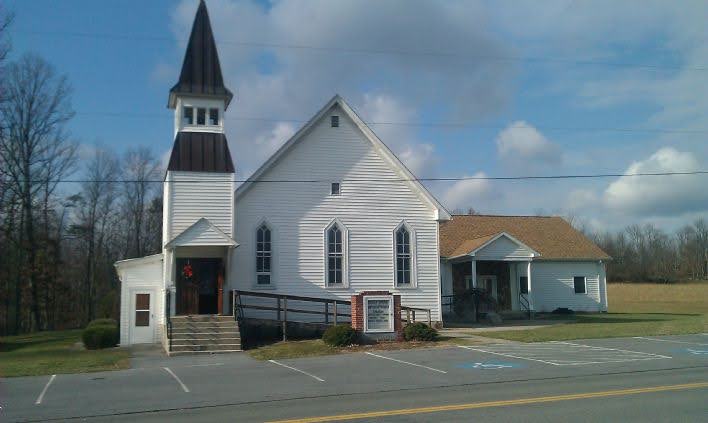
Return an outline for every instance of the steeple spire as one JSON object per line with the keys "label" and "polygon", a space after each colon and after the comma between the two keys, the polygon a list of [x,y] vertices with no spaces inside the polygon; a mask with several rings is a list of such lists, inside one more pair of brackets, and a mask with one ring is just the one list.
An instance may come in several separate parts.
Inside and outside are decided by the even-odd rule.
{"label": "steeple spire", "polygon": [[185,55],[179,80],[170,91],[168,106],[173,109],[176,105],[176,96],[181,95],[218,98],[223,98],[225,108],[228,106],[233,96],[232,92],[224,86],[220,64],[206,5],[204,0],[200,0]]}

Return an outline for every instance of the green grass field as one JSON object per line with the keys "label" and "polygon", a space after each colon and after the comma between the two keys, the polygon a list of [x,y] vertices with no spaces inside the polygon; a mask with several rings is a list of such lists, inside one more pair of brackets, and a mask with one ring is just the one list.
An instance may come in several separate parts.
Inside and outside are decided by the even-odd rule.
{"label": "green grass field", "polygon": [[75,344],[81,340],[81,330],[66,330],[68,331],[42,332],[16,336],[0,337],[0,377],[26,376],[37,375],[90,372],[121,369],[129,367],[129,354],[126,350],[117,348],[90,351],[77,348]]}
{"label": "green grass field", "polygon": [[534,329],[485,332],[482,336],[525,342],[532,342],[589,338],[643,336],[700,333],[708,331],[708,281],[690,283],[674,284],[622,283],[608,284],[608,296],[609,312],[605,314],[579,314],[570,323]]}

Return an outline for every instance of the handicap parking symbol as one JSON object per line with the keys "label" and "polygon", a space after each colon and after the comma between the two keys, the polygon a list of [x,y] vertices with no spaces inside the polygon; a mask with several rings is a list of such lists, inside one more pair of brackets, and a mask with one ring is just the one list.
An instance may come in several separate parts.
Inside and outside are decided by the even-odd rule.
{"label": "handicap parking symbol", "polygon": [[466,369],[487,370],[500,370],[505,369],[518,368],[522,367],[519,363],[499,362],[471,362],[469,363],[463,363],[456,366],[457,367]]}

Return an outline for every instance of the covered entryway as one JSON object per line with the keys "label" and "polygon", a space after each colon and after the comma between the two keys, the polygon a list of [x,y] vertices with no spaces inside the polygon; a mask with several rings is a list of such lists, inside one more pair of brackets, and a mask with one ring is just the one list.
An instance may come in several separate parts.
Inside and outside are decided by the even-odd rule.
{"label": "covered entryway", "polygon": [[177,281],[176,285],[177,305],[176,314],[181,315],[212,314],[222,314],[223,302],[224,267],[222,258],[180,258],[176,259],[177,267]]}
{"label": "covered entryway", "polygon": [[512,314],[516,312],[527,312],[533,310],[533,304],[530,295],[531,260],[538,254],[529,247],[504,232],[468,241],[462,245],[459,254],[446,260],[443,266],[447,266],[447,277],[443,277],[442,310],[447,321],[476,321],[480,316],[490,312]]}

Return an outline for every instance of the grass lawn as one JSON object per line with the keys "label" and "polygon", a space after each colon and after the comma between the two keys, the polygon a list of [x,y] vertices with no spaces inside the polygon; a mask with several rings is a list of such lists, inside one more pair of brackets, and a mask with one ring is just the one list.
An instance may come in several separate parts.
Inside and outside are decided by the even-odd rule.
{"label": "grass lawn", "polygon": [[85,350],[74,347],[76,343],[80,342],[81,330],[69,330],[65,331],[43,332],[16,336],[0,337],[0,377],[6,377],[88,372],[122,369],[129,367],[129,354],[126,350],[117,348],[100,350]]}
{"label": "grass lawn", "polygon": [[348,347],[332,347],[327,345],[320,339],[313,340],[291,341],[278,342],[273,344],[262,346],[249,350],[249,354],[254,358],[261,360],[282,359],[317,356],[351,352],[368,351],[376,351],[395,350],[426,347],[436,347],[457,344],[468,344],[464,341],[460,341],[439,337],[438,341],[426,342],[381,342],[376,344],[366,345],[355,345]]}
{"label": "grass lawn", "polygon": [[578,314],[571,323],[528,330],[517,330],[486,332],[482,336],[526,342],[593,338],[642,336],[697,333],[708,332],[708,281],[690,283],[674,284],[616,283],[608,284],[608,292],[609,312],[605,314]]}

